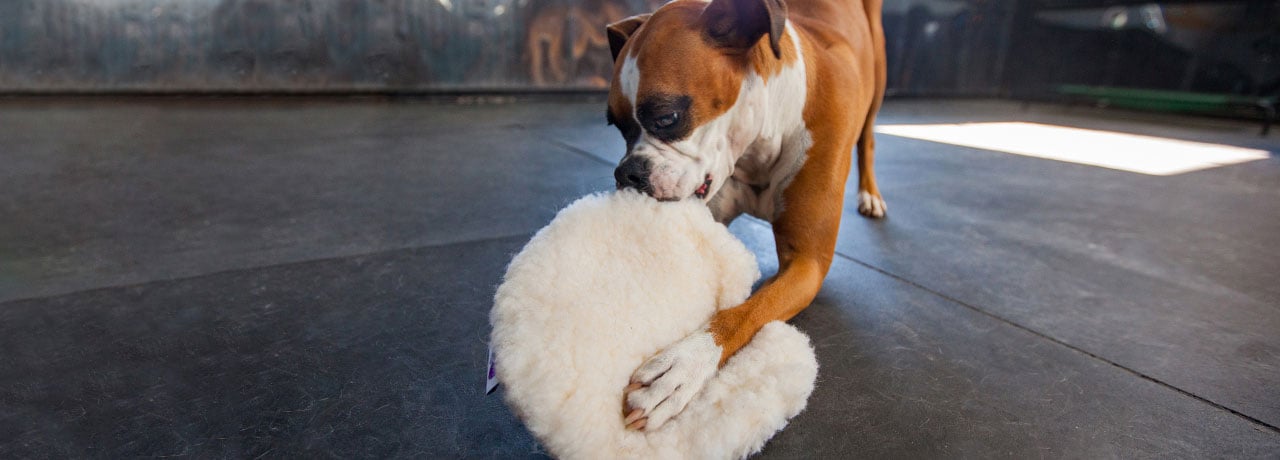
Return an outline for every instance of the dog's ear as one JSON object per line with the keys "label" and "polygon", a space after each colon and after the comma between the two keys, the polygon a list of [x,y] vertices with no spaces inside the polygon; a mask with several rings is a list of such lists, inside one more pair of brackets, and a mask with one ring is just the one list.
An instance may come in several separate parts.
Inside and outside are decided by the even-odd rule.
{"label": "dog's ear", "polygon": [[607,35],[612,56],[615,61],[627,41],[644,22],[647,21],[651,14],[641,14],[626,18],[614,23],[608,25],[606,28]]}
{"label": "dog's ear", "polygon": [[775,57],[781,58],[780,41],[784,33],[787,16],[787,8],[784,0],[713,0],[701,14],[708,34],[712,40],[726,47],[741,49],[748,49],[753,46],[765,35],[769,35],[769,43]]}

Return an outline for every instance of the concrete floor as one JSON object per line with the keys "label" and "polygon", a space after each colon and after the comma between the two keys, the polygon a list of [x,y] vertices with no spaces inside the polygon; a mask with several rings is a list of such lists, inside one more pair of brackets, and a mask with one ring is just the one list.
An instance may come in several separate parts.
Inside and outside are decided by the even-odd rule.
{"label": "concrete floor", "polygon": [[[520,457],[545,455],[496,395],[484,396],[482,387],[491,296],[510,256],[561,207],[580,195],[609,188],[623,142],[603,121],[602,103],[460,106],[352,100],[33,100],[0,100],[0,403],[0,458],[176,456],[213,457]],[[815,304],[793,321],[813,338],[822,370],[808,409],[764,448],[763,458],[903,457],[1280,458],[1280,157],[1167,177],[1152,176],[881,135],[877,168],[891,217],[879,222],[857,217],[852,190],[847,196],[838,257]],[[1260,138],[1254,125],[1227,121],[980,101],[891,100],[880,123],[1026,120],[1280,150],[1280,137]],[[776,269],[767,224],[741,219],[731,228],[757,252],[766,273]]]}

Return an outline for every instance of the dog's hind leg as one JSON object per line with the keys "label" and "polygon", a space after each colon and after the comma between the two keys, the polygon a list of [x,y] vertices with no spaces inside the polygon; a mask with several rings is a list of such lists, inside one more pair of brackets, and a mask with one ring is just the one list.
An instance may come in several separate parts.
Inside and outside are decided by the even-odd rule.
{"label": "dog's hind leg", "polygon": [[884,50],[885,42],[883,28],[880,19],[880,5],[878,1],[869,1],[864,5],[868,8],[867,16],[870,22],[871,39],[876,57],[874,61],[875,89],[870,108],[865,116],[860,136],[857,143],[857,164],[859,175],[858,211],[863,216],[880,219],[886,215],[887,206],[878,188],[874,173],[874,163],[875,151],[874,128],[875,120],[882,103],[886,87],[886,66]]}

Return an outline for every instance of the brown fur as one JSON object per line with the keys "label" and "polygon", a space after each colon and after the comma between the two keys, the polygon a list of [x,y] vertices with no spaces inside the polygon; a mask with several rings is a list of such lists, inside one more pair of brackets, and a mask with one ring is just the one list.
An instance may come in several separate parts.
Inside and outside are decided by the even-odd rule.
{"label": "brown fur", "polygon": [[774,320],[789,320],[809,305],[819,290],[833,259],[843,207],[844,187],[851,165],[850,153],[857,144],[861,188],[878,196],[872,168],[874,143],[871,130],[884,92],[885,65],[879,1],[872,0],[854,10],[856,3],[817,0],[792,2],[790,20],[801,36],[808,73],[810,95],[804,110],[805,123],[814,139],[805,163],[784,194],[785,209],[773,223],[780,271],[741,306],[719,312],[713,319],[711,329],[723,349],[721,364],[748,342],[767,323]]}
{"label": "brown fur", "polygon": [[[800,169],[783,194],[784,209],[773,222],[780,271],[740,306],[717,312],[709,328],[722,350],[721,365],[744,345],[769,321],[790,319],[809,305],[818,293],[834,255],[848,175],[853,163],[850,152],[858,148],[859,189],[880,197],[873,174],[874,146],[872,127],[885,87],[885,60],[880,0],[793,0],[787,3],[788,17],[799,38],[808,80],[808,96],[802,116],[813,142]],[[748,67],[767,78],[797,59],[789,38],[783,38],[781,58],[776,57],[766,37],[744,52],[722,49],[702,38],[699,14],[707,3],[679,0],[661,8],[632,35],[622,51],[622,57],[641,48],[637,61],[647,89],[695,94],[695,123],[701,124],[724,112],[735,100]],[[615,83],[609,97],[610,110],[617,116],[632,113],[626,98]],[[623,59],[616,59],[614,73],[616,84]],[[668,55],[666,59],[646,59],[649,53]],[[651,40],[660,46],[639,46]],[[751,0],[713,0],[718,2]]]}
{"label": "brown fur", "polygon": [[[746,56],[732,54],[713,48],[699,36],[689,37],[689,30],[702,30],[705,26],[701,16],[706,3],[687,1],[678,1],[666,5],[654,13],[627,41],[615,63],[614,75],[616,80],[625,56],[635,56],[645,78],[645,85],[637,96],[638,102],[655,93],[697,94],[689,115],[696,127],[722,114],[735,103],[746,69]],[[609,101],[611,110],[616,114],[631,114],[631,107],[617,85],[611,85]],[[654,58],[653,55],[672,55],[695,56],[696,65],[685,65],[677,60]],[[649,40],[662,46],[641,46]]]}

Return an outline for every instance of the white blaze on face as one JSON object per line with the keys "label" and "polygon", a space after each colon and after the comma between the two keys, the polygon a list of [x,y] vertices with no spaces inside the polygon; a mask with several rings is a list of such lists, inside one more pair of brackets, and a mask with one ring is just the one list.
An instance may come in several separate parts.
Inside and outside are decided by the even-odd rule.
{"label": "white blaze on face", "polygon": [[619,79],[620,90],[627,99],[632,111],[631,116],[635,117],[636,98],[638,91],[640,79],[640,74],[635,54],[631,53],[626,57],[620,70]]}
{"label": "white blaze on face", "polygon": [[[699,150],[685,140],[667,144],[643,132],[629,154],[645,158],[649,161],[651,171],[649,181],[655,197],[665,199],[681,199],[691,194],[702,182],[702,175],[697,178],[697,184],[689,187],[695,179],[685,177],[685,172],[697,170],[696,166],[700,161],[698,154]],[[631,53],[625,59],[619,73],[619,88],[631,107],[631,117],[639,123],[636,113],[638,104],[637,97],[642,78],[635,53]],[[689,189],[684,193],[680,192],[685,189]]]}
{"label": "white blaze on face", "polygon": [[[753,71],[747,72],[734,105],[721,115],[697,127],[684,139],[668,143],[651,136],[646,132],[641,134],[630,154],[649,159],[651,171],[649,181],[655,197],[662,199],[682,199],[692,196],[709,174],[713,180],[704,200],[714,197],[734,172],[735,165],[743,156],[751,155],[755,161],[782,166],[778,180],[787,181],[795,174],[810,143],[802,118],[807,89],[807,80],[799,40],[789,23],[786,30],[791,37],[798,59],[765,82],[764,78]],[[627,56],[619,75],[620,89],[631,105],[634,119],[641,78],[634,56]],[[708,96],[693,94],[694,98]]]}

